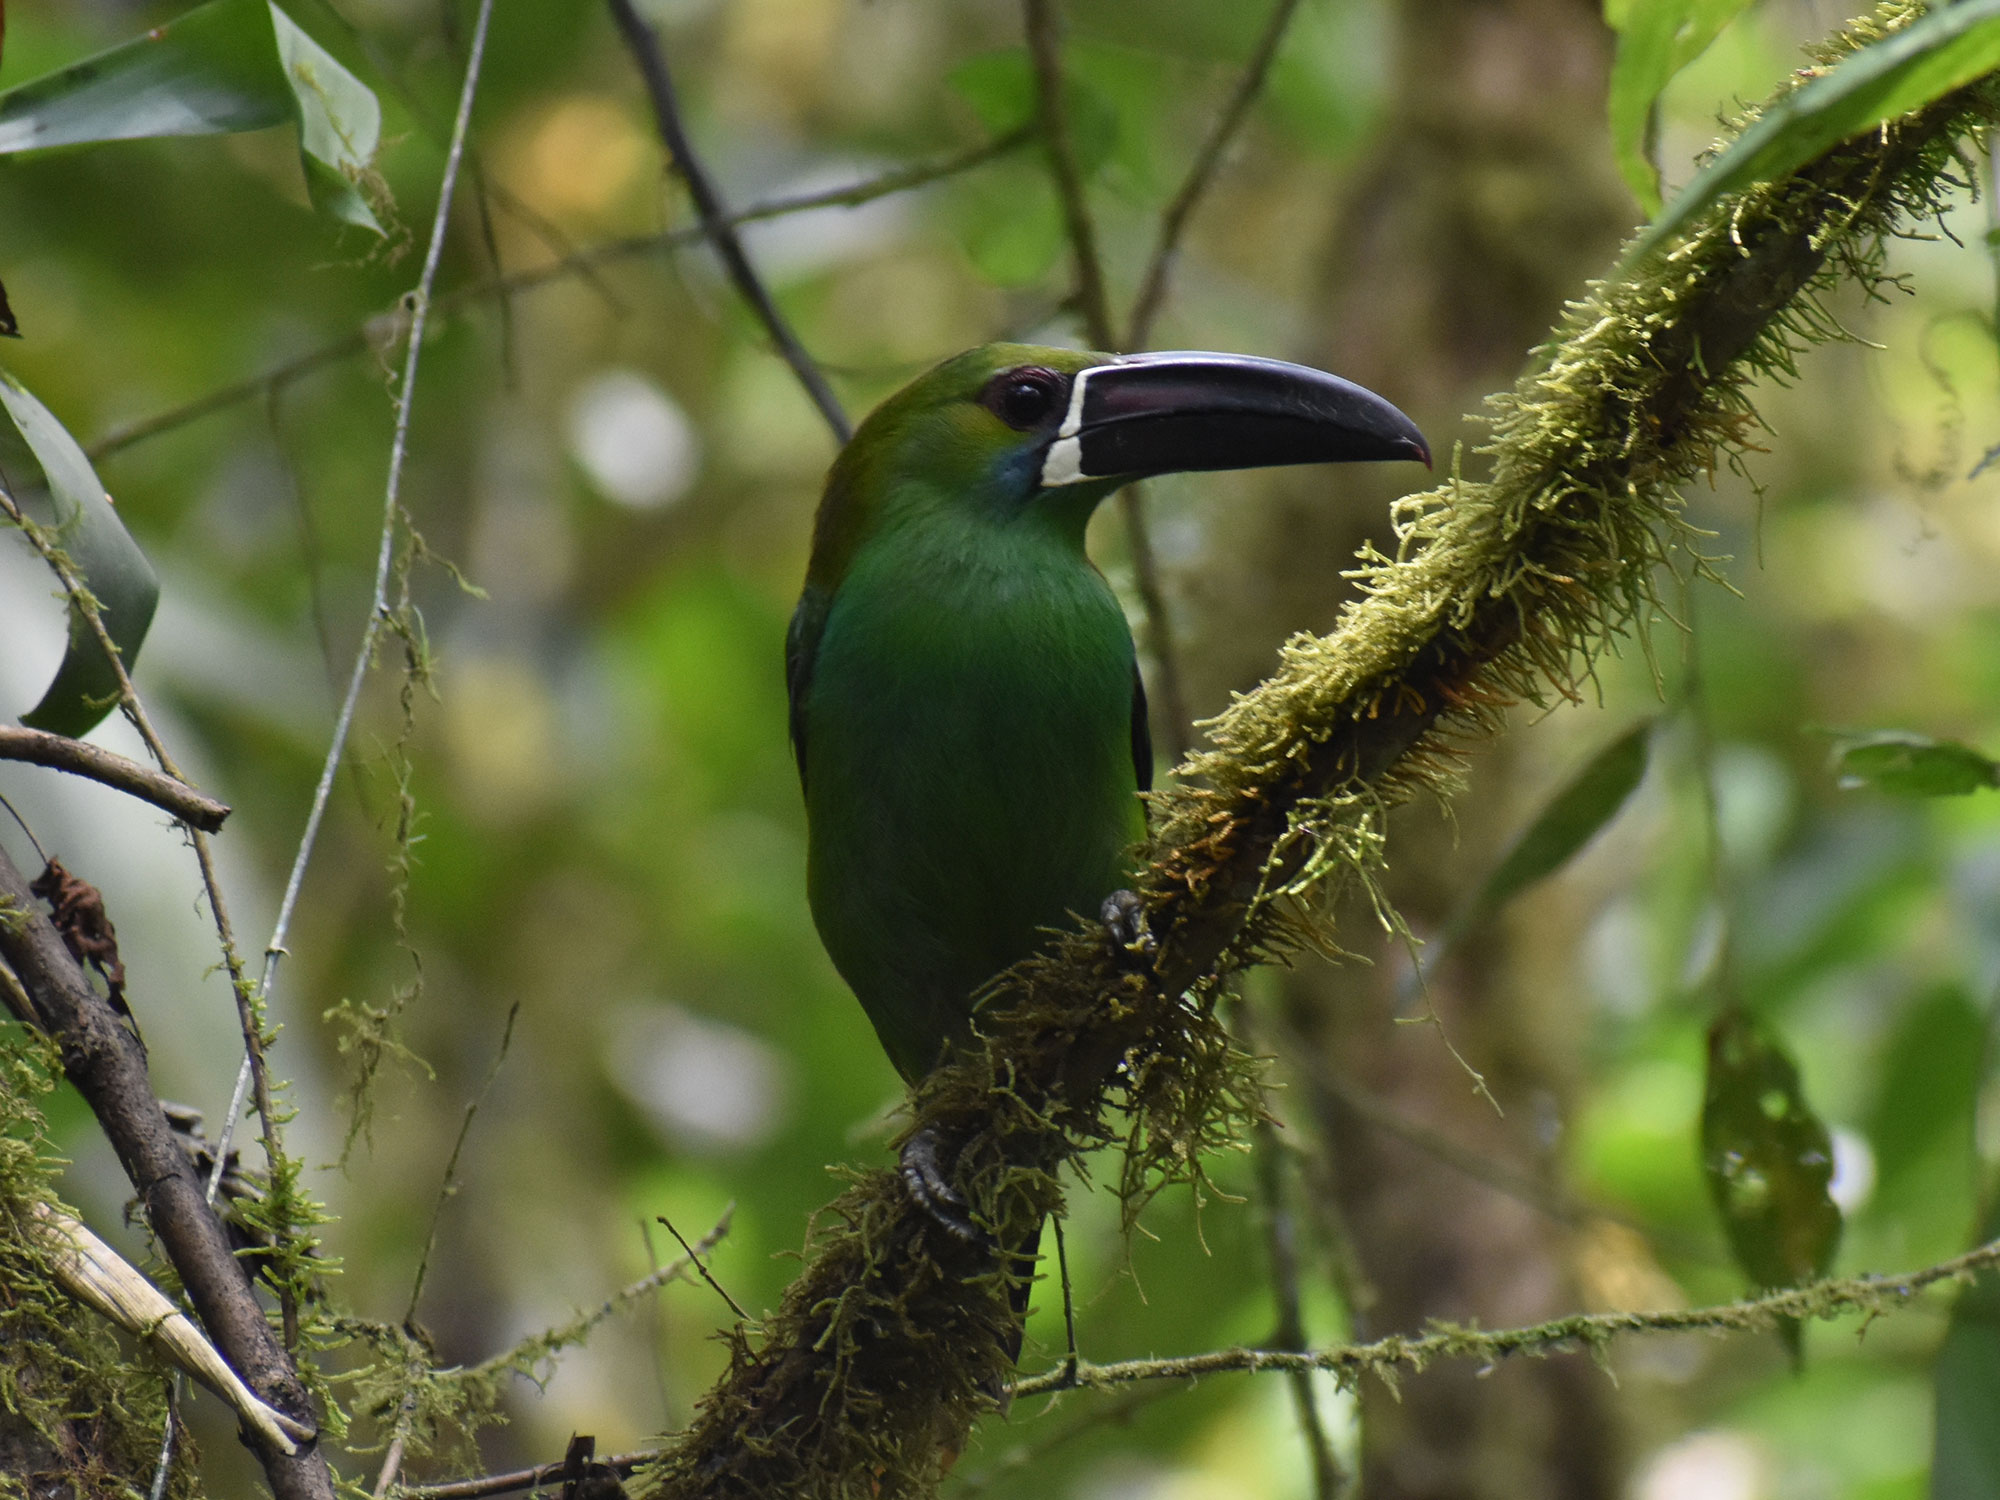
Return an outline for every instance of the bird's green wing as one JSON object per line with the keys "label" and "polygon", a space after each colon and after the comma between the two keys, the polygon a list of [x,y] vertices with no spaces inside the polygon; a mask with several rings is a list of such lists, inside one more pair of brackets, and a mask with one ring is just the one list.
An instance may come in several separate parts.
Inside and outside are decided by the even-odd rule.
{"label": "bird's green wing", "polygon": [[[1151,791],[1153,775],[1153,754],[1148,713],[1148,701],[1143,680],[1135,658],[1132,671],[1132,700],[1130,730],[1131,749],[1138,790]],[[795,726],[794,737],[797,743],[800,731]],[[795,707],[794,726],[797,722]]]}
{"label": "bird's green wing", "polygon": [[786,675],[789,703],[789,729],[802,788],[805,784],[807,755],[806,704],[820,642],[830,605],[830,599],[826,592],[809,584],[802,594],[788,628],[786,644]]}

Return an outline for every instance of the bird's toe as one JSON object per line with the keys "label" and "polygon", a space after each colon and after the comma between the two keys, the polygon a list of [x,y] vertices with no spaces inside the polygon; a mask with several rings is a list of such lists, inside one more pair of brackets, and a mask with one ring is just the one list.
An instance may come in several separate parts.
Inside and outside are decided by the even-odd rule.
{"label": "bird's toe", "polygon": [[1143,967],[1157,950],[1157,944],[1147,925],[1144,905],[1138,896],[1130,889],[1120,889],[1107,896],[1100,907],[1099,918],[1109,934],[1114,947],[1120,951],[1126,961]]}
{"label": "bird's toe", "polygon": [[939,1138],[933,1130],[924,1127],[913,1134],[900,1152],[900,1168],[902,1179],[911,1196],[935,1223],[956,1239],[969,1244],[986,1244],[991,1237],[970,1218],[966,1200],[948,1179],[940,1163]]}

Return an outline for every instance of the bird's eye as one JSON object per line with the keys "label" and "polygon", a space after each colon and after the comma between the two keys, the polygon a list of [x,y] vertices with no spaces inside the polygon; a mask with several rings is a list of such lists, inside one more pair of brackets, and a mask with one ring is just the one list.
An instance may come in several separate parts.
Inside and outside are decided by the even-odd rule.
{"label": "bird's eye", "polygon": [[1068,381],[1054,370],[1042,367],[1027,366],[1003,371],[989,382],[981,397],[981,403],[1011,427],[1021,431],[1030,430],[1046,419],[1061,404]]}

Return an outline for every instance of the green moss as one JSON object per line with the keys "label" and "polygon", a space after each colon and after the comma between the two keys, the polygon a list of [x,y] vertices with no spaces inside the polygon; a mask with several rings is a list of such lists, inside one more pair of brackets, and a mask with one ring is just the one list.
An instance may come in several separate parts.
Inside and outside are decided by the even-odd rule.
{"label": "green moss", "polygon": [[[143,1353],[131,1358],[112,1327],[67,1296],[54,1281],[45,1243],[35,1226],[35,1206],[55,1203],[53,1176],[57,1164],[46,1136],[41,1103],[62,1075],[53,1045],[22,1036],[17,1028],[0,1028],[0,1496],[70,1492],[78,1497],[145,1496],[154,1478],[166,1414],[167,1373]],[[198,1493],[194,1451],[184,1434],[177,1446],[166,1494],[186,1498]]]}
{"label": "green moss", "polygon": [[[912,1100],[913,1120],[958,1150],[955,1175],[975,1214],[1005,1246],[1062,1204],[1058,1173],[1091,1147],[1122,1137],[1127,1151],[1120,1187],[1130,1212],[1164,1182],[1199,1180],[1205,1153],[1237,1143],[1261,1112],[1256,1067],[1231,1045],[1213,1006],[1229,972],[1333,941],[1321,915],[1328,892],[1355,881],[1372,891],[1384,854],[1383,811],[1419,791],[1449,789],[1457,756],[1515,701],[1579,697],[1601,652],[1668,612],[1658,589],[1668,574],[1708,575],[1698,536],[1682,518],[1678,486],[1739,460],[1759,427],[1747,391],[1762,376],[1791,377],[1801,348],[1841,335],[1815,299],[1839,280],[1877,282],[1882,238],[1938,212],[1960,144],[2000,114],[1993,85],[1985,81],[1719,206],[1678,245],[1624,281],[1590,287],[1514,390],[1493,401],[1489,478],[1451,480],[1396,506],[1396,553],[1361,558],[1358,595],[1331,636],[1294,638],[1274,675],[1209,724],[1209,744],[1154,801],[1155,835],[1141,892],[1158,950],[1148,965],[1108,951],[1101,935],[1074,934],[1000,981],[980,1013],[985,1047],[927,1078]],[[894,1173],[856,1175],[813,1239],[807,1265],[769,1326],[733,1336],[731,1368],[647,1479],[653,1492],[677,1495],[927,1495],[1008,1372],[1009,1284],[1024,1268],[953,1239],[914,1208]],[[1830,44],[1823,61],[1908,24],[1921,7],[1896,0]]]}

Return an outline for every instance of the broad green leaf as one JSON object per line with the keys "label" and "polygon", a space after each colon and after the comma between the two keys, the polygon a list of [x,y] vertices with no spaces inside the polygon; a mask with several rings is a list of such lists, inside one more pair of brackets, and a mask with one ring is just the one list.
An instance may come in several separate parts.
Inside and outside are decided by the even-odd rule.
{"label": "broad green leaf", "polygon": [[2000,764],[1963,744],[1904,731],[1892,730],[1841,739],[1833,754],[1842,790],[1870,788],[1895,795],[1913,797],[1957,796],[2000,785]]}
{"label": "broad green leaf", "polygon": [[1622,175],[1647,214],[1657,214],[1661,207],[1658,169],[1652,157],[1658,99],[1674,77],[1705,50],[1726,25],[1745,8],[1749,0],[1629,0],[1615,20],[1607,4],[1607,17],[1620,31],[1608,89],[1608,112],[1616,159]]}
{"label": "broad green leaf", "polygon": [[1643,779],[1647,765],[1652,719],[1647,717],[1602,749],[1553,797],[1485,881],[1473,903],[1479,913],[1491,912],[1566,864],[1614,818]]}
{"label": "broad green leaf", "polygon": [[[2000,1500],[2000,1349],[2000,1272],[1983,1271],[1959,1294],[1933,1368],[1935,1412],[1930,1494],[1933,1500]],[[1977,1234],[1981,1244],[2000,1236],[2000,1194]]]}
{"label": "broad green leaf", "polygon": [[[1738,1264],[1758,1287],[1773,1288],[1792,1286],[1826,1273],[1839,1240],[1843,1218],[1828,1193],[1834,1163],[1829,1132],[1806,1102],[1796,1066],[1779,1038],[1738,1006],[1730,1003],[1710,1028],[1701,1139],[1703,1171]],[[1800,1349],[1800,1329],[1788,1322],[1781,1330],[1796,1359]]]}
{"label": "broad green leaf", "polygon": [[[53,415],[10,375],[0,371],[0,471],[11,494],[30,521],[48,528],[82,583],[96,600],[103,624],[129,670],[143,642],[158,599],[158,582],[151,566],[125,528],[84,453]],[[71,606],[69,645],[56,677],[38,706],[22,720],[31,727],[72,736],[85,734],[103,718],[119,693],[114,668],[80,611]]]}
{"label": "broad green leaf", "polygon": [[1961,0],[1957,4],[1938,6],[1901,32],[1857,52],[1784,98],[1759,118],[1698,175],[1627,253],[1625,265],[1633,264],[1671,238],[1722,197],[1757,182],[1783,177],[1843,140],[1922,107],[2000,66],[2000,0]]}
{"label": "broad green leaf", "polygon": [[369,167],[379,143],[380,108],[372,92],[293,24],[270,0],[211,0],[147,35],[0,94],[0,153],[151,137],[241,132],[290,123],[296,126],[309,191],[318,207],[336,218],[382,232],[355,182]]}

